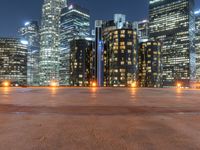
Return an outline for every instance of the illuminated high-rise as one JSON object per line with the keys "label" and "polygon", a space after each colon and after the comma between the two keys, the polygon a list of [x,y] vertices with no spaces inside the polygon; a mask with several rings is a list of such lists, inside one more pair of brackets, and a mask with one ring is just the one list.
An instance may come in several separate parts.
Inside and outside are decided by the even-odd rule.
{"label": "illuminated high-rise", "polygon": [[59,41],[59,24],[60,20],[61,10],[66,4],[66,0],[44,0],[44,2],[42,10],[42,17],[40,35],[40,61],[39,65],[40,73],[39,72],[40,78],[40,85],[48,86],[52,80],[58,82],[59,80],[59,66],[60,62]]}
{"label": "illuminated high-rise", "polygon": [[162,49],[161,51],[162,55],[163,71],[163,83],[165,87],[169,87],[174,86],[178,83],[186,87],[190,87],[195,79],[195,69],[196,71],[195,62],[196,58],[195,53],[194,43],[195,25],[195,21],[193,9],[194,7],[194,0],[150,0],[149,9],[149,15],[150,29],[149,31],[150,39],[155,40],[161,41],[162,45]]}
{"label": "illuminated high-rise", "polygon": [[31,22],[26,22],[24,26],[20,28],[19,32],[22,39],[23,40],[27,41],[27,46],[28,50],[27,57],[27,84],[30,86],[38,86],[39,84],[39,26],[37,21],[29,21]]}
{"label": "illuminated high-rise", "polygon": [[195,14],[196,31],[195,42],[196,56],[196,81],[199,82],[200,82],[200,11],[196,11]]}
{"label": "illuminated high-rise", "polygon": [[162,87],[162,72],[161,53],[161,44],[160,42],[152,41],[148,41],[146,42],[140,43],[140,46],[138,54],[138,73],[139,71],[138,80],[138,85],[141,87],[145,87],[158,88]]}
{"label": "illuminated high-rise", "polygon": [[70,5],[63,8],[61,12],[60,23],[60,48],[60,68],[59,72],[60,76],[60,85],[67,86],[65,85],[69,85],[70,69],[70,43],[72,40],[81,39],[85,39],[89,37],[90,35],[90,17],[89,10],[86,9],[79,6],[80,5],[72,4],[74,5]]}
{"label": "illuminated high-rise", "polygon": [[94,63],[95,59],[95,51],[94,44],[95,42],[91,39],[79,39],[75,40],[72,40],[70,43],[70,50],[71,48],[70,57],[70,85],[73,86],[85,86],[83,87],[92,86],[94,82],[96,85],[95,67]]}
{"label": "illuminated high-rise", "polygon": [[23,44],[24,43],[19,40],[21,39],[11,38],[0,38],[0,84],[5,81],[7,80],[8,81],[14,86],[18,85],[22,86],[23,85],[27,85],[27,46]]}
{"label": "illuminated high-rise", "polygon": [[102,33],[104,46],[103,47],[103,54],[104,76],[103,78],[104,82],[104,86],[119,87],[129,87],[133,84],[132,83],[136,82],[137,70],[137,58],[138,46],[137,33],[133,28],[132,23],[126,21],[126,16],[122,14],[115,14],[114,16],[114,20],[106,21],[103,22],[102,27]]}

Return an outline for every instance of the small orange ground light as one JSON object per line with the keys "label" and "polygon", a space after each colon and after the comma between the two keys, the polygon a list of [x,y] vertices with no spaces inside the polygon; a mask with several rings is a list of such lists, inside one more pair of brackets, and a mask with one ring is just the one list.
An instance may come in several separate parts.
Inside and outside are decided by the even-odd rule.
{"label": "small orange ground light", "polygon": [[94,81],[92,84],[92,87],[96,87],[97,85]]}
{"label": "small orange ground light", "polygon": [[50,84],[51,87],[57,87],[58,85],[59,84],[55,81],[51,81]]}
{"label": "small orange ground light", "polygon": [[181,88],[182,84],[181,86],[181,83],[177,83],[177,88]]}
{"label": "small orange ground light", "polygon": [[4,81],[3,84],[4,87],[9,87],[10,86],[10,82],[8,81]]}
{"label": "small orange ground light", "polygon": [[136,88],[137,87],[137,83],[135,82],[134,81],[131,85],[132,88]]}

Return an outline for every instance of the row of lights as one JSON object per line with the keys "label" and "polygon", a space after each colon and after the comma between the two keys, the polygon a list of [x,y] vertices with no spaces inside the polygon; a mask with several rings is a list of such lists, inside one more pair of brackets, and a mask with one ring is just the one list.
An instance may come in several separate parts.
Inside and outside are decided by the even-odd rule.
{"label": "row of lights", "polygon": [[[11,86],[11,82],[6,80],[7,81],[2,82],[2,86],[4,87],[8,87]],[[59,85],[57,81],[51,81],[50,84],[51,87],[58,87]],[[135,82],[134,81],[131,85],[132,88],[136,88],[137,87],[137,83]],[[91,86],[93,87],[97,87],[97,86],[96,82],[92,82]],[[177,88],[182,88],[182,84],[181,83],[177,83]]]}
{"label": "row of lights", "polygon": [[[50,86],[53,87],[58,87],[59,86],[58,82],[53,80],[53,81],[50,82]],[[3,87],[7,87],[11,86],[11,85],[10,81],[6,81],[2,82],[2,84]],[[132,88],[136,88],[137,87],[137,83],[135,82],[134,81],[131,85]],[[96,82],[92,82],[91,86],[93,87],[97,87],[97,86]]]}

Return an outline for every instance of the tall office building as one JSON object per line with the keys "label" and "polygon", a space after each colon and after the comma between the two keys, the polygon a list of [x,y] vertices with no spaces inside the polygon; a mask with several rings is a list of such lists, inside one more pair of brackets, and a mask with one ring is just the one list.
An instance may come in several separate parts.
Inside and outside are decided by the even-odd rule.
{"label": "tall office building", "polygon": [[128,87],[132,85],[132,83],[136,81],[137,69],[137,50],[138,46],[137,33],[133,28],[132,23],[126,21],[126,16],[121,14],[115,14],[114,16],[114,20],[108,21],[103,22],[102,29],[103,27],[103,33],[102,31],[104,45],[103,49],[104,71],[104,86],[119,87]]}
{"label": "tall office building", "polygon": [[140,87],[145,87],[158,88],[162,87],[162,73],[161,54],[161,43],[159,42],[153,41],[150,41],[146,42],[140,43],[140,46],[138,54],[138,73],[139,71],[138,79],[138,83]]}
{"label": "tall office building", "polygon": [[136,32],[132,29],[125,29],[121,28],[123,29],[117,29],[110,31],[104,38],[104,84],[105,86],[124,87],[128,87],[132,85],[132,83],[136,81],[137,67],[137,36]]}
{"label": "tall office building", "polygon": [[195,21],[193,9],[194,7],[194,0],[150,0],[149,11],[150,33],[150,39],[157,40],[162,42],[162,54],[163,72],[163,76],[164,86],[167,87],[176,86],[177,82],[183,84],[181,85],[189,88],[195,79],[195,54],[194,41]]}
{"label": "tall office building", "polygon": [[70,70],[70,43],[72,40],[79,39],[84,39],[89,37],[90,35],[90,19],[89,10],[86,9],[81,7],[78,5],[70,5],[65,7],[64,7],[61,12],[60,25],[60,50],[61,52],[60,57],[61,55],[60,64],[60,85],[69,85]]}
{"label": "tall office building", "polygon": [[98,86],[130,86],[136,79],[137,61],[136,63],[137,53],[137,35],[135,30],[133,30],[133,26],[132,22],[126,21],[126,16],[122,14],[115,14],[113,20],[104,21],[100,20],[96,20],[95,25],[95,29],[96,33],[95,38],[96,68],[97,68],[96,73]]}
{"label": "tall office building", "polygon": [[59,82],[59,66],[60,62],[59,41],[59,24],[60,20],[61,10],[66,4],[66,0],[44,0],[44,2],[42,10],[42,17],[40,35],[40,61],[39,65],[40,73],[39,72],[40,78],[40,85],[48,86],[52,80],[55,81]]}
{"label": "tall office building", "polygon": [[95,64],[95,69],[96,67],[95,73],[97,80],[97,85],[100,87],[104,86],[104,65],[103,56],[104,48],[103,48],[104,46],[102,34],[102,27],[103,21],[101,20],[96,20],[95,23],[95,55],[96,59]]}
{"label": "tall office building", "polygon": [[95,66],[95,62],[94,64],[95,58],[95,51],[94,44],[95,42],[91,39],[79,39],[75,40],[72,40],[70,43],[70,48],[71,50],[70,55],[71,59],[70,64],[71,62],[70,69],[70,85],[73,86],[85,86],[83,87],[92,86],[94,82],[96,85]]}
{"label": "tall office building", "polygon": [[196,80],[199,84],[200,82],[200,11],[196,11],[195,14],[196,31],[195,41],[196,57]]}
{"label": "tall office building", "polygon": [[13,86],[18,85],[26,85],[27,83],[27,49],[26,45],[22,44],[19,39],[13,38],[0,38],[0,83],[5,82],[3,81],[8,80]]}
{"label": "tall office building", "polygon": [[32,86],[38,86],[39,84],[39,47],[39,26],[37,21],[29,21],[31,22],[26,22],[24,26],[20,28],[19,32],[21,36],[22,40],[28,41],[27,42],[27,46],[28,50],[27,57],[27,85]]}

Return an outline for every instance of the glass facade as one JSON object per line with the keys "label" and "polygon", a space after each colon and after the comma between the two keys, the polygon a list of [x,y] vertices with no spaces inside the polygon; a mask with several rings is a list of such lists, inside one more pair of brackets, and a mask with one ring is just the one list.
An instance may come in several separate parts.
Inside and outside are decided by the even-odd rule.
{"label": "glass facade", "polygon": [[195,42],[196,56],[196,80],[199,84],[200,82],[200,12],[197,12],[195,13],[196,17],[195,21],[196,23],[196,33]]}
{"label": "glass facade", "polygon": [[3,81],[8,80],[13,86],[20,85],[18,86],[27,85],[27,49],[26,45],[23,45],[19,39],[11,38],[0,38],[0,83],[5,82]]}
{"label": "glass facade", "polygon": [[103,67],[104,69],[103,65],[104,67],[103,60],[103,52],[104,50],[103,45],[102,28],[103,21],[101,20],[96,20],[95,23],[95,57],[96,55],[95,68],[96,68],[95,72],[97,79],[97,84],[99,87],[104,86],[104,72]]}
{"label": "glass facade", "polygon": [[88,10],[77,5],[70,5],[62,9],[61,13],[60,24],[60,53],[61,51],[60,58],[60,85],[69,85],[70,69],[70,42],[73,40],[77,39],[81,39],[88,38],[90,35],[90,17],[89,12]]}
{"label": "glass facade", "polygon": [[96,72],[98,86],[118,86],[125,87],[129,86],[136,80],[137,60],[136,61],[137,55],[137,47],[138,45],[137,34],[135,30],[133,30],[133,23],[126,21],[126,16],[122,14],[115,14],[113,20],[105,21],[100,20],[96,20],[95,25],[96,34],[95,36],[95,40]]}
{"label": "glass facade", "polygon": [[95,67],[94,63],[95,59],[95,52],[94,43],[96,43],[92,40],[81,39],[77,39],[70,42],[71,51],[70,54],[71,59],[70,60],[70,85],[73,86],[85,86],[83,87],[91,86],[94,82],[96,85]]}
{"label": "glass facade", "polygon": [[40,85],[46,86],[50,85],[51,81],[59,81],[59,68],[60,62],[59,41],[59,26],[61,10],[66,5],[66,1],[64,0],[44,0],[44,2],[42,10],[42,17],[40,35],[40,56],[39,69],[40,81]]}
{"label": "glass facade", "polygon": [[140,46],[138,54],[138,73],[139,71],[138,79],[138,83],[140,87],[147,87],[158,88],[162,87],[162,74],[161,55],[161,42],[149,41],[148,42],[140,43]]}
{"label": "glass facade", "polygon": [[150,33],[150,39],[157,40],[162,42],[162,52],[163,74],[163,83],[165,87],[176,86],[177,82],[181,82],[182,86],[190,87],[191,83],[195,80],[195,62],[196,60],[194,44],[194,38],[195,24],[193,8],[194,6],[194,0],[150,0],[149,11]]}
{"label": "glass facade", "polygon": [[103,35],[104,45],[104,86],[119,87],[128,87],[132,85],[132,83],[136,81],[137,67],[137,33],[133,29],[129,29],[123,28],[121,29],[117,29],[109,31],[109,33]]}
{"label": "glass facade", "polygon": [[28,42],[27,45],[28,50],[27,57],[27,85],[32,86],[38,86],[39,84],[39,48],[40,50],[39,43],[39,29],[38,22],[36,21],[29,21],[31,22],[26,22],[24,26],[20,28],[19,32],[22,39],[22,40],[26,40]]}

